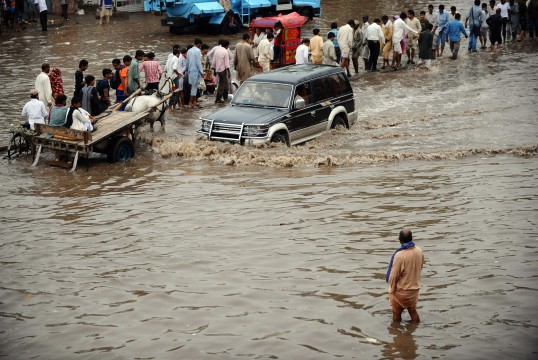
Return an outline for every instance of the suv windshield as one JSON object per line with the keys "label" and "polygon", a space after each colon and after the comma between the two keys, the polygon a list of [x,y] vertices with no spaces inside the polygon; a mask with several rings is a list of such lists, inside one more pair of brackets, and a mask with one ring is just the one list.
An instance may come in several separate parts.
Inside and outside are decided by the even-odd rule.
{"label": "suv windshield", "polygon": [[232,104],[237,105],[268,107],[288,108],[291,99],[292,87],[293,86],[284,84],[261,83],[251,82],[245,82],[239,89],[233,99]]}

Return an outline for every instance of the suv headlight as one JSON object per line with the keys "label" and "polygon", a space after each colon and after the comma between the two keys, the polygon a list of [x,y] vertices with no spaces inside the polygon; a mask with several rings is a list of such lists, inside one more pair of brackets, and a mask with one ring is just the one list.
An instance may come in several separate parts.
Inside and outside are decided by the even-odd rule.
{"label": "suv headlight", "polygon": [[209,133],[211,128],[212,122],[213,121],[207,120],[202,120],[201,130],[205,132]]}
{"label": "suv headlight", "polygon": [[247,136],[252,136],[250,137],[259,136],[263,136],[267,134],[268,128],[267,126],[251,125],[248,125],[244,126],[244,134]]}

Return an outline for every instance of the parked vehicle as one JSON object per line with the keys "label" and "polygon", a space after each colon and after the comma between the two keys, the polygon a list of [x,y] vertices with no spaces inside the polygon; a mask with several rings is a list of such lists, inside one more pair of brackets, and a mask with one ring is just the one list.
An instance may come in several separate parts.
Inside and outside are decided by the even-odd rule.
{"label": "parked vehicle", "polygon": [[289,13],[294,11],[310,18],[321,15],[320,0],[201,0],[144,0],[144,11],[149,12],[165,13],[160,25],[169,27],[171,33],[191,33],[201,31],[217,33],[228,33],[230,21],[239,26],[248,26],[251,20],[256,17],[273,16],[282,13]]}
{"label": "parked vehicle", "polygon": [[323,65],[293,65],[253,76],[244,82],[232,98],[229,106],[205,117],[201,117],[201,127],[198,132],[205,135],[211,140],[227,141],[247,145],[259,145],[274,142],[281,142],[290,146],[308,141],[337,126],[348,128],[356,121],[355,99],[350,82],[341,68]]}
{"label": "parked vehicle", "polygon": [[293,13],[271,17],[259,18],[253,19],[250,24],[249,30],[253,35],[258,28],[264,31],[268,28],[272,29],[276,28],[280,29],[275,36],[273,49],[274,53],[274,61],[271,62],[271,68],[276,68],[292,64],[295,64],[295,56],[297,47],[301,44],[302,36],[302,25],[309,20],[308,18],[297,13],[293,12]]}

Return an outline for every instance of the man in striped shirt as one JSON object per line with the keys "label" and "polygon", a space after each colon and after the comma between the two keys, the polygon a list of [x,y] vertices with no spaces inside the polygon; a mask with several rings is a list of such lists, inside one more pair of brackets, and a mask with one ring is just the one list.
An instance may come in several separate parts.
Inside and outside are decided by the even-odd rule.
{"label": "man in striped shirt", "polygon": [[139,71],[145,73],[145,77],[147,85],[146,88],[148,90],[153,89],[158,91],[159,86],[159,82],[162,76],[162,70],[160,64],[154,60],[155,56],[154,52],[150,52],[146,54],[147,58],[148,59],[139,65]]}

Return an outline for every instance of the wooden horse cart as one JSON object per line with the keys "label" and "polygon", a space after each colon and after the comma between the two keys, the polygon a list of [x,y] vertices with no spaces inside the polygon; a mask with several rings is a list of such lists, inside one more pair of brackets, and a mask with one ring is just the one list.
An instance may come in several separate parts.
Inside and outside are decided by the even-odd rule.
{"label": "wooden horse cart", "polygon": [[145,111],[139,112],[130,112],[118,111],[122,106],[139,93],[138,91],[120,104],[114,106],[112,110],[108,110],[96,117],[97,121],[96,128],[93,132],[68,129],[64,127],[53,127],[42,124],[35,124],[36,131],[33,140],[33,151],[35,158],[32,166],[37,166],[42,149],[48,149],[62,155],[74,155],[72,163],[59,161],[49,162],[50,165],[71,168],[70,173],[76,169],[79,156],[86,158],[86,166],[88,170],[88,156],[93,152],[106,154],[109,162],[123,161],[134,156],[134,133],[137,128],[148,123],[148,116],[173,95],[166,95],[159,103]]}

